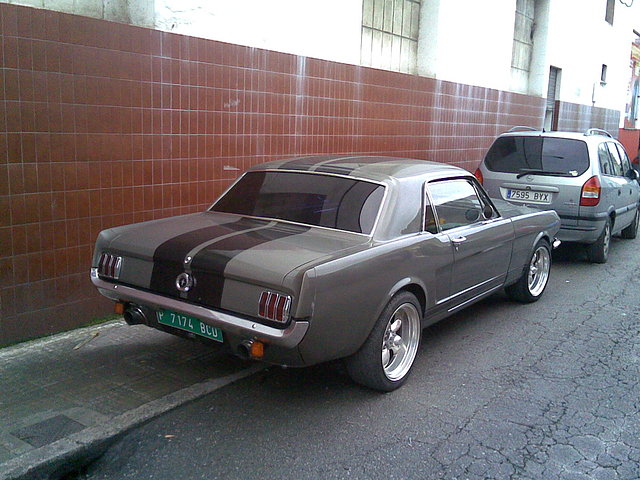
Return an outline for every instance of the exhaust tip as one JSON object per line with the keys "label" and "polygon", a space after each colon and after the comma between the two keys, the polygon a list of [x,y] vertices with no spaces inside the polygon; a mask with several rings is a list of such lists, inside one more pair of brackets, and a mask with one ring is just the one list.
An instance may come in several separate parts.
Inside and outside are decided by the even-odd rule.
{"label": "exhaust tip", "polygon": [[251,340],[244,340],[238,345],[237,350],[237,355],[241,358],[245,360],[247,360],[251,358],[251,349],[254,342]]}
{"label": "exhaust tip", "polygon": [[238,345],[237,349],[237,353],[240,358],[247,359],[261,360],[264,356],[265,346],[262,342],[255,340],[244,340]]}
{"label": "exhaust tip", "polygon": [[147,320],[145,315],[141,308],[137,306],[131,306],[126,309],[123,315],[125,321],[130,325],[147,324]]}

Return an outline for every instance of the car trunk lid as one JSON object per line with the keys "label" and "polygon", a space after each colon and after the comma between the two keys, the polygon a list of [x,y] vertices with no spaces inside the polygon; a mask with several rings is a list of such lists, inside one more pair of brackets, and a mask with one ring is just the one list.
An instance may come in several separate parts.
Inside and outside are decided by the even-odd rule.
{"label": "car trunk lid", "polygon": [[[153,225],[122,227],[122,231],[108,244],[107,251],[123,253],[124,259],[120,281],[148,289],[155,292],[216,308],[230,308],[241,310],[239,305],[225,305],[223,298],[226,282],[249,283],[263,288],[281,289],[286,275],[299,266],[369,242],[369,237],[365,235],[266,219],[249,218],[231,214],[210,212],[173,218],[170,222],[158,222]],[[176,284],[178,276],[187,272],[195,281],[187,291],[180,291]]]}

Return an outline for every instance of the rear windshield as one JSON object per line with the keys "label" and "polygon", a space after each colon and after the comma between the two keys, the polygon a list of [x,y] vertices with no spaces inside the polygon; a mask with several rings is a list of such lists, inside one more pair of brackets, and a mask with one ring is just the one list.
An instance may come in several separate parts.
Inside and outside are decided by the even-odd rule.
{"label": "rear windshield", "polygon": [[485,158],[485,164],[489,170],[497,172],[512,173],[521,173],[528,170],[532,170],[554,174],[572,176],[577,176],[585,172],[589,166],[589,160],[587,146],[585,142],[579,140],[558,138],[521,136],[508,136],[498,138],[491,147]]}
{"label": "rear windshield", "polygon": [[341,177],[318,174],[264,171],[246,173],[233,187],[214,204],[211,210],[242,215],[286,220],[311,225],[338,229],[358,233],[370,234],[375,223],[384,193],[384,187],[374,183]]}

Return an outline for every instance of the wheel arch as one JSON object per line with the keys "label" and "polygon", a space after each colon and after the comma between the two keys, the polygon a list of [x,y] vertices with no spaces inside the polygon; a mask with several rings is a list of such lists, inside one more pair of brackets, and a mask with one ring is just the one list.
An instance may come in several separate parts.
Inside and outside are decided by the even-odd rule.
{"label": "wheel arch", "polygon": [[532,252],[535,247],[539,242],[540,240],[544,240],[548,243],[550,247],[553,245],[553,241],[552,237],[548,232],[544,231],[538,233],[538,234],[535,238],[530,247]]}
{"label": "wheel arch", "polygon": [[614,210],[612,206],[610,210],[608,213],[611,223],[611,228],[612,232],[615,226],[616,216],[615,208]]}
{"label": "wheel arch", "polygon": [[378,307],[376,319],[380,315],[382,311],[395,295],[403,291],[406,291],[413,294],[419,302],[421,307],[421,314],[423,318],[425,314],[427,306],[427,298],[426,287],[420,279],[411,277],[405,277],[394,284],[387,295]]}

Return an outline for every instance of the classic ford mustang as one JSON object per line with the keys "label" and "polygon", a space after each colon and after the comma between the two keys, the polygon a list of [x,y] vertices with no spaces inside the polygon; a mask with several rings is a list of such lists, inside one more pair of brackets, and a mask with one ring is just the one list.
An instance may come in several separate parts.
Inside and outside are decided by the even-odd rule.
{"label": "classic ford mustang", "polygon": [[490,199],[471,173],[453,166],[417,160],[377,157],[329,157],[289,159],[260,165],[247,171],[205,212],[112,228],[99,233],[90,278],[102,294],[113,300],[129,324],[143,324],[175,334],[225,344],[233,352],[244,357],[287,366],[305,366],[343,357],[350,376],[358,383],[382,391],[391,391],[405,382],[416,357],[423,328],[505,287],[510,297],[523,302],[537,301],[543,293],[549,279],[551,252],[560,223],[556,212],[534,210]]}

